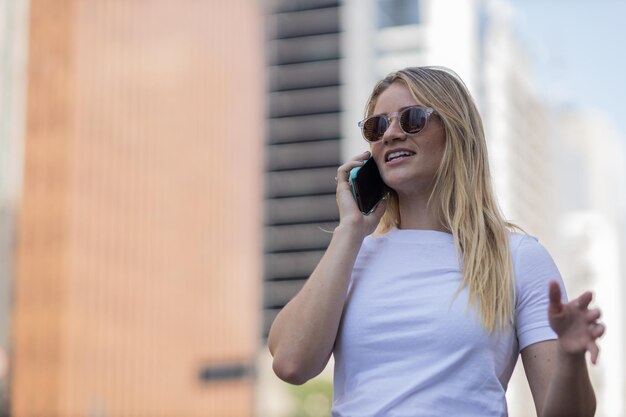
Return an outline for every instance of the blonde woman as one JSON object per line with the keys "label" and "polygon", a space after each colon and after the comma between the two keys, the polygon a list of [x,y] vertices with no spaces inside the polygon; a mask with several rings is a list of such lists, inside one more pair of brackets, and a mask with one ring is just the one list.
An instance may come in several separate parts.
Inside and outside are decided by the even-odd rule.
{"label": "blonde woman", "polygon": [[[538,416],[594,416],[596,403],[586,366],[586,351],[594,364],[599,353],[596,339],[604,333],[599,310],[588,308],[592,294],[586,293],[567,303],[561,277],[549,254],[534,238],[514,231],[499,212],[492,190],[482,123],[473,100],[461,80],[448,69],[417,66],[392,73],[375,86],[366,107],[366,119],[359,124],[371,150],[342,165],[337,172],[337,201],[341,217],[328,249],[303,288],[278,315],[271,328],[268,342],[276,375],[289,383],[302,384],[322,371],[333,353],[335,358],[333,416],[507,416],[505,393],[509,379],[520,353]],[[356,206],[348,181],[349,172],[372,155],[391,193],[370,215],[363,215]]]}

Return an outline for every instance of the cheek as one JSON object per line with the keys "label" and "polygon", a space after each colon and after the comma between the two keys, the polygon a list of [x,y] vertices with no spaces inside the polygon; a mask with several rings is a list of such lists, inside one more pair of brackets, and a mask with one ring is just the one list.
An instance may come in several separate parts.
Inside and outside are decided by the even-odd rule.
{"label": "cheek", "polygon": [[443,157],[445,150],[445,144],[441,143],[439,144],[438,144],[434,152],[440,159]]}
{"label": "cheek", "polygon": [[444,143],[438,139],[431,139],[425,144],[424,149],[425,147],[425,153],[429,156],[434,157],[443,155],[445,147]]}
{"label": "cheek", "polygon": [[375,161],[378,165],[382,164],[384,162],[383,159],[384,155],[383,150],[382,150],[380,145],[376,143],[377,144],[371,144],[370,147],[370,152]]}

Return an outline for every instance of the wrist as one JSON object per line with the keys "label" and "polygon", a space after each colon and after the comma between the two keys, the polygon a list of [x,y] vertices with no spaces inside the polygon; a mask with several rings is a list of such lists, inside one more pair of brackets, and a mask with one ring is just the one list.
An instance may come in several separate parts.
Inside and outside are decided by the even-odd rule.
{"label": "wrist", "polygon": [[363,226],[357,221],[343,221],[334,229],[333,236],[342,236],[350,240],[357,241],[361,242],[365,237],[367,235],[363,233]]}
{"label": "wrist", "polygon": [[559,342],[557,345],[557,360],[559,364],[569,367],[572,367],[572,369],[580,367],[585,365],[585,352],[578,352],[574,353],[566,351]]}

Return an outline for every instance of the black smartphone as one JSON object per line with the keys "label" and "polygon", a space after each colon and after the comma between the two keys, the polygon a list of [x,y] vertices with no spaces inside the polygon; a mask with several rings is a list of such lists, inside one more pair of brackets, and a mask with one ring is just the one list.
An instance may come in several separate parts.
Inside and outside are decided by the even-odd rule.
{"label": "black smartphone", "polygon": [[349,182],[358,207],[361,212],[366,215],[370,214],[376,207],[386,194],[387,188],[380,175],[379,170],[375,162],[374,158],[369,158],[362,166],[354,168],[350,171]]}

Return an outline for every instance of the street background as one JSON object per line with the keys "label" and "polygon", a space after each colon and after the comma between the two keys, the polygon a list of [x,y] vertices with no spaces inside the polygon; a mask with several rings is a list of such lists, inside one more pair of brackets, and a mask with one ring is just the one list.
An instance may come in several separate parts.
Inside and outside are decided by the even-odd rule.
{"label": "street background", "polygon": [[[300,288],[322,255],[338,218],[333,181],[337,165],[368,148],[356,126],[373,83],[393,69],[418,65],[444,65],[462,76],[477,102],[484,121],[495,190],[505,215],[539,240],[555,258],[571,298],[591,289],[609,330],[601,341],[599,364],[590,370],[598,401],[598,417],[626,416],[625,309],[626,283],[626,82],[625,28],[626,2],[619,0],[211,0],[0,0],[0,417],[219,416],[296,417],[328,416],[332,399],[332,360],[321,375],[301,386],[286,385],[273,374],[265,338],[274,316]],[[536,416],[522,367],[518,365],[507,391],[510,417]]]}

